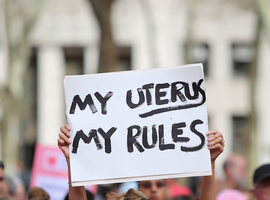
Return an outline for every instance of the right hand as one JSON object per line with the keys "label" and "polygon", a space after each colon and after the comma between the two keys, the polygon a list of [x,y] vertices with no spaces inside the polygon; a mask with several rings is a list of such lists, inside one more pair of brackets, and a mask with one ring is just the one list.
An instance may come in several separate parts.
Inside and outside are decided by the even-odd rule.
{"label": "right hand", "polygon": [[67,160],[69,159],[69,145],[71,144],[71,140],[69,138],[71,134],[70,133],[71,127],[67,124],[64,126],[60,127],[60,131],[61,131],[59,134],[58,142],[58,146],[62,151]]}
{"label": "right hand", "polygon": [[225,145],[225,141],[223,137],[222,133],[216,130],[211,130],[207,132],[208,140],[208,148],[210,149],[211,161],[215,161],[216,159],[224,150]]}

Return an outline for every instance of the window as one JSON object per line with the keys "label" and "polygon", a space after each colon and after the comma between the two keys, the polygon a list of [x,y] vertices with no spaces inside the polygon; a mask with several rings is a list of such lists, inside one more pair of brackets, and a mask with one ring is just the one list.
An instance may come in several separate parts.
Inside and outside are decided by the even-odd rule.
{"label": "window", "polygon": [[233,129],[233,152],[239,153],[247,156],[248,150],[249,140],[248,123],[248,117],[242,116],[234,116],[232,117]]}
{"label": "window", "polygon": [[188,45],[186,43],[185,47],[186,51],[187,59],[188,64],[195,63],[203,63],[204,73],[205,76],[208,76],[209,74],[209,65],[210,49],[209,45],[206,43],[192,43],[190,49],[188,49]]}
{"label": "window", "polygon": [[83,65],[84,61],[83,56],[83,48],[79,47],[65,47],[63,48],[65,57],[66,65],[66,75],[79,75],[83,74]]}
{"label": "window", "polygon": [[131,60],[132,62],[131,57],[131,47],[127,46],[121,46],[123,47],[118,47],[118,57],[116,69],[118,71],[124,71],[131,70],[132,68]]}
{"label": "window", "polygon": [[248,76],[249,70],[249,66],[253,60],[254,58],[255,53],[254,50],[254,46],[250,43],[233,43],[231,47],[232,49],[233,68],[234,74],[236,76]]}

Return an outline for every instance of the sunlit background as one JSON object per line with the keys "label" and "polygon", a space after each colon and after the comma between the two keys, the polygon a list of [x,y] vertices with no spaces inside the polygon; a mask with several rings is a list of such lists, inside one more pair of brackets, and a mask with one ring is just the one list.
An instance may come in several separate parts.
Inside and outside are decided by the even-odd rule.
{"label": "sunlit background", "polygon": [[217,129],[224,134],[226,141],[226,149],[217,162],[217,171],[222,177],[222,165],[226,157],[233,152],[243,154],[248,160],[250,173],[260,164],[270,161],[270,136],[269,132],[270,112],[270,25],[270,0],[81,0],[0,0],[0,138],[0,159],[5,161],[7,174],[19,174],[28,185],[29,183],[36,143],[56,147],[60,127],[66,123],[63,79],[65,75],[93,74],[103,72],[172,67],[192,63],[203,63],[206,84],[207,102],[210,129]]}

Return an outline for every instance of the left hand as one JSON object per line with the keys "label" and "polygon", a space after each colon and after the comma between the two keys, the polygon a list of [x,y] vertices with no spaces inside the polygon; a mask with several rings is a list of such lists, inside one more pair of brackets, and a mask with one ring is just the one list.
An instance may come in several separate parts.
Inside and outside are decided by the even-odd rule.
{"label": "left hand", "polygon": [[208,147],[210,150],[211,157],[211,161],[215,161],[218,156],[224,151],[225,143],[225,141],[222,134],[216,130],[211,130],[207,132],[208,140]]}

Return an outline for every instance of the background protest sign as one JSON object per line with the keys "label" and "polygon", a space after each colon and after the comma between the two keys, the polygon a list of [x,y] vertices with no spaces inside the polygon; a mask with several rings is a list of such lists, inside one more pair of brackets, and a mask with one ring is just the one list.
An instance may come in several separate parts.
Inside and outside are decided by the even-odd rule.
{"label": "background protest sign", "polygon": [[92,184],[98,184],[138,180],[164,178],[211,175],[210,154],[206,142],[206,133],[208,129],[206,98],[202,64],[194,64],[180,67],[134,71],[75,76],[66,76],[65,81],[66,109],[68,123],[71,125],[71,138],[72,142],[70,149],[71,180],[73,186]]}
{"label": "background protest sign", "polygon": [[[33,166],[31,177],[30,188],[34,187],[34,186],[42,188],[49,193],[51,200],[55,200],[64,199],[68,192],[68,172],[66,160],[61,150],[57,147],[52,147],[37,143],[35,149],[34,161]],[[91,193],[96,194],[97,190],[97,185],[91,185],[86,187],[87,190],[91,191]]]}

